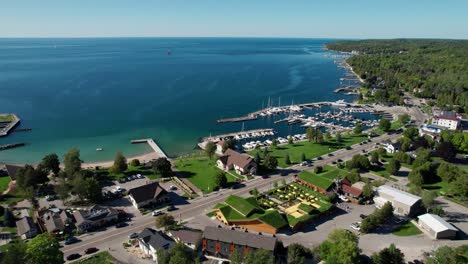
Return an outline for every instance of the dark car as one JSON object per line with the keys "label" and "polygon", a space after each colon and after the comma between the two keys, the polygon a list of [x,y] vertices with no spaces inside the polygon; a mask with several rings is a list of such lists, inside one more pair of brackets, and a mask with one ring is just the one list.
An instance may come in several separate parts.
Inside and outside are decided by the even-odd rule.
{"label": "dark car", "polygon": [[328,153],[329,158],[330,157],[335,155],[332,153]]}
{"label": "dark car", "polygon": [[121,180],[120,178],[118,182],[121,183],[125,183],[126,181],[126,179],[125,178],[121,178]]}
{"label": "dark car", "polygon": [[73,253],[75,254],[72,254],[66,257],[68,258],[66,258],[68,261],[75,260],[81,257],[81,255],[77,253]]}
{"label": "dark car", "polygon": [[267,179],[269,177],[266,175],[262,175],[262,179]]}
{"label": "dark car", "polygon": [[352,149],[349,145],[348,147],[347,145],[346,150],[351,150]]}
{"label": "dark car", "polygon": [[342,159],[338,159],[337,162],[343,162],[343,160]]}
{"label": "dark car", "polygon": [[116,228],[121,228],[126,226],[128,225],[124,222],[120,222],[115,225]]}
{"label": "dark car", "polygon": [[324,159],[320,156],[316,158],[318,159],[316,160],[320,160]]}
{"label": "dark car", "polygon": [[91,254],[96,252],[100,250],[99,249],[95,247],[90,247],[92,248],[88,248],[84,251],[85,253],[86,254]]}
{"label": "dark car", "polygon": [[360,218],[363,219],[367,217],[367,215],[361,214],[360,213]]}
{"label": "dark car", "polygon": [[71,237],[67,239],[66,239],[64,243],[66,245],[68,245],[78,242],[78,239],[75,237]]}

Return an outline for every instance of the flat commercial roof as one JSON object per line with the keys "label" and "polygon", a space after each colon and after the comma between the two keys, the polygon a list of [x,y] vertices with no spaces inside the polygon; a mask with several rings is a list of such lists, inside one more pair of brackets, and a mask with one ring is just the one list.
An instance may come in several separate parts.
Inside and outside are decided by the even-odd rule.
{"label": "flat commercial roof", "polygon": [[455,227],[437,215],[426,213],[426,214],[418,216],[419,221],[423,222],[427,225],[431,227],[435,232],[440,232],[448,230],[451,230],[458,231]]}
{"label": "flat commercial roof", "polygon": [[400,202],[407,205],[411,206],[418,202],[421,198],[418,196],[402,191],[386,185],[383,185],[378,187],[377,192],[379,193],[383,193],[393,197],[393,200]]}

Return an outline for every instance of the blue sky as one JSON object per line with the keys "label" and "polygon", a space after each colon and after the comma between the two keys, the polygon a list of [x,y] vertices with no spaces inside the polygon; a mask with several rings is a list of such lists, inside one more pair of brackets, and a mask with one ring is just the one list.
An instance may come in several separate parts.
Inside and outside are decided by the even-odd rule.
{"label": "blue sky", "polygon": [[461,38],[468,39],[468,0],[329,0],[169,0],[165,1],[153,0],[0,0],[0,37],[181,37],[309,37],[342,38],[398,38],[402,37],[423,38]]}

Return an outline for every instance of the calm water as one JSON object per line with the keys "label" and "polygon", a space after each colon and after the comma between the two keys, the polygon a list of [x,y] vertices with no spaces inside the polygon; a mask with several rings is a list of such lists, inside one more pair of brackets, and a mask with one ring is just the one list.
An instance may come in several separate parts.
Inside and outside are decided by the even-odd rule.
{"label": "calm water", "polygon": [[[327,39],[263,39],[143,38],[132,39],[0,39],[0,112],[15,112],[22,118],[22,127],[33,128],[31,132],[19,132],[0,139],[0,145],[15,142],[26,142],[27,146],[0,152],[0,162],[35,162],[45,154],[55,152],[61,155],[71,147],[79,147],[84,161],[112,160],[116,151],[122,151],[128,156],[145,153],[151,149],[145,145],[130,145],[130,139],[153,137],[170,156],[187,153],[193,150],[199,137],[241,130],[242,123],[216,124],[215,119],[237,116],[257,110],[271,98],[277,104],[280,97],[282,105],[294,103],[352,98],[332,93],[339,86],[343,71],[335,66],[332,58],[325,58],[322,48]],[[271,120],[259,120],[245,123],[245,130],[271,126]],[[277,128],[285,133],[293,128],[285,126]],[[102,152],[95,152],[96,147],[105,148]],[[298,126],[292,130],[298,131],[302,128]]]}

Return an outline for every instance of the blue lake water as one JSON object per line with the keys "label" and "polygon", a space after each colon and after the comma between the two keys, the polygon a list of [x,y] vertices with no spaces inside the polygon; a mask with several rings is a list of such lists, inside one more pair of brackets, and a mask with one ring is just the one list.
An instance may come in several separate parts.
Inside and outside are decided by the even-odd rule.
{"label": "blue lake water", "polygon": [[[25,147],[0,151],[0,162],[36,162],[45,154],[53,152],[61,155],[72,147],[80,148],[83,161],[96,161],[113,159],[116,151],[123,151],[127,157],[151,151],[147,145],[131,145],[129,140],[153,137],[170,157],[194,151],[198,138],[218,133],[240,131],[243,123],[217,124],[216,119],[239,116],[257,110],[267,103],[269,97],[277,105],[280,97],[282,105],[318,101],[352,100],[352,97],[331,93],[339,86],[345,70],[336,67],[332,58],[325,58],[323,47],[328,39],[250,39],[228,38],[104,38],[100,39],[0,39],[0,112],[16,112],[22,120],[21,127],[32,128],[31,132],[17,132],[0,139],[0,145],[18,142],[28,143]],[[245,121],[245,130],[272,126],[271,120]],[[301,131],[300,127],[291,128],[284,125],[277,128],[284,133]],[[95,151],[97,147],[104,148],[102,152]]]}

